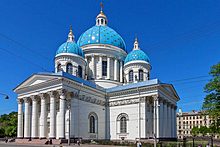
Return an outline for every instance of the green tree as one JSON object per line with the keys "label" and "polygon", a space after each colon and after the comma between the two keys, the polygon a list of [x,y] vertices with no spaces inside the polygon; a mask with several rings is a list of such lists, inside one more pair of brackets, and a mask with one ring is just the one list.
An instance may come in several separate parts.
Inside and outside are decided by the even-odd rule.
{"label": "green tree", "polygon": [[[220,61],[219,63],[211,67],[210,73],[209,73],[212,77],[212,78],[206,85],[204,89],[207,94],[204,100],[203,105],[203,110],[205,110],[206,114],[208,114],[212,119],[214,127],[211,130],[215,132],[218,131],[220,126]],[[215,127],[215,130],[212,130],[214,129]],[[220,132],[216,132],[218,133]]]}
{"label": "green tree", "polygon": [[209,129],[205,126],[200,126],[199,131],[202,135],[203,136],[205,136],[209,131]]}
{"label": "green tree", "polygon": [[12,113],[2,115],[0,118],[0,137],[4,137],[6,136],[11,137],[15,137],[17,133],[17,112],[10,112]]}
{"label": "green tree", "polygon": [[191,133],[193,136],[198,136],[199,134],[199,128],[197,127],[193,127]]}

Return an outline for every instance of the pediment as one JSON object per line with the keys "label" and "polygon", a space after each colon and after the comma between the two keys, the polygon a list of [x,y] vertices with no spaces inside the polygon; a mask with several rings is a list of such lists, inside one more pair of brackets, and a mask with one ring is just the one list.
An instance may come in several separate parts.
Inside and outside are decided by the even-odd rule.
{"label": "pediment", "polygon": [[35,74],[33,75],[28,78],[14,89],[15,93],[17,89],[20,89],[26,87],[37,85],[43,83],[45,83],[56,78],[58,78],[57,76],[53,76],[43,75]]}
{"label": "pediment", "polygon": [[174,87],[172,86],[174,85],[168,84],[162,84],[162,87],[171,94],[179,100],[180,99]]}

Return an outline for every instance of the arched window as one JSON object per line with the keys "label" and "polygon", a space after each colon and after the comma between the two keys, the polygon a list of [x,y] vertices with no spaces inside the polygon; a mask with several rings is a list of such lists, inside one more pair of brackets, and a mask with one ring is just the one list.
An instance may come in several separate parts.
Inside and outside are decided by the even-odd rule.
{"label": "arched window", "polygon": [[66,67],[66,72],[70,74],[72,74],[73,68],[71,63],[68,63]]}
{"label": "arched window", "polygon": [[143,81],[143,70],[141,68],[139,71],[139,81]]}
{"label": "arched window", "polygon": [[79,64],[78,69],[78,77],[82,78],[82,68]]}
{"label": "arched window", "polygon": [[127,133],[127,127],[128,115],[124,113],[122,113],[117,117],[117,121],[119,126],[119,132],[122,133]]}
{"label": "arched window", "polygon": [[97,129],[98,119],[97,115],[93,112],[91,114],[90,112],[88,119],[89,117],[89,133],[97,133]]}
{"label": "arched window", "polygon": [[103,26],[104,21],[105,20],[101,19],[101,23]]}
{"label": "arched window", "polygon": [[95,133],[95,120],[94,116],[90,116],[89,122],[90,124],[90,133]]}
{"label": "arched window", "polygon": [[58,72],[62,71],[61,64],[58,64],[57,67],[57,72]]}
{"label": "arched window", "polygon": [[133,82],[133,70],[132,70],[130,71],[129,72],[129,82]]}

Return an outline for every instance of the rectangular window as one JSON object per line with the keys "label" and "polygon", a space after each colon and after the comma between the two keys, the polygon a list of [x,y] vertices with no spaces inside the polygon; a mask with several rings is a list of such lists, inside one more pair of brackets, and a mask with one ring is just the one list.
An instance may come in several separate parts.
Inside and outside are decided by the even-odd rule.
{"label": "rectangular window", "polygon": [[[102,61],[102,76],[107,76],[107,61]],[[108,68],[110,68],[109,66]]]}

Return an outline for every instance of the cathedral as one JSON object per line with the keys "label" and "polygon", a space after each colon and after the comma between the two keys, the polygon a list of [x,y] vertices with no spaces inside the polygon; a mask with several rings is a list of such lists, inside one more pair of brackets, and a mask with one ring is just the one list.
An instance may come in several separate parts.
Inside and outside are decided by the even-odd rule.
{"label": "cathedral", "polygon": [[102,9],[96,18],[95,25],[86,31],[76,40],[71,27],[67,39],[67,41],[60,45],[56,51],[54,63],[54,72],[49,73],[43,72],[32,75],[14,89],[17,94],[18,108],[17,142],[23,142],[37,141],[42,142],[49,139],[54,143],[61,140],[79,138],[83,140],[149,140],[147,139],[169,140],[177,138],[176,129],[176,110],[179,97],[172,84],[163,83],[157,79],[150,79],[151,69],[150,60],[146,53],[142,51],[136,38],[131,52],[127,54],[126,45],[122,37],[114,30],[108,26],[108,20]]}

